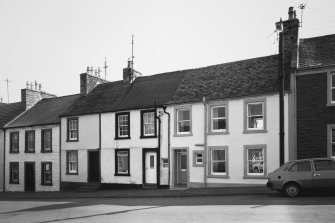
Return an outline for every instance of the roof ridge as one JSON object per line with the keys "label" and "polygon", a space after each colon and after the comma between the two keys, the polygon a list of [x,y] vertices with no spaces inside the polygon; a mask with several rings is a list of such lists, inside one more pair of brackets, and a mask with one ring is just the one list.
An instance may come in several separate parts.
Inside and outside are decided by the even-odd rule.
{"label": "roof ridge", "polygon": [[335,38],[335,34],[327,34],[329,35],[318,36],[306,38],[300,38],[300,41],[307,40],[315,39],[329,37],[334,36]]}

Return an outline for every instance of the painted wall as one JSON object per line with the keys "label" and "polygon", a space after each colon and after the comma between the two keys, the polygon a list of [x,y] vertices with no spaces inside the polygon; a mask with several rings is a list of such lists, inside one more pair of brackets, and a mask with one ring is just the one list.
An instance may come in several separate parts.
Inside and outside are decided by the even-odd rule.
{"label": "painted wall", "polygon": [[[218,146],[223,146],[228,147],[228,164],[229,178],[221,178],[207,177],[208,186],[223,186],[223,184],[263,184],[268,180],[264,179],[244,179],[244,145],[266,145],[266,151],[267,173],[271,172],[279,167],[279,95],[260,96],[259,98],[266,98],[266,125],[267,133],[260,133],[244,134],[244,99],[238,99],[225,101],[228,106],[228,134],[210,135],[207,136],[207,144],[208,148]],[[191,104],[192,112],[192,135],[188,136],[173,136],[171,142],[172,149],[183,148],[188,148],[189,178],[190,185],[195,187],[204,185],[204,167],[193,167],[193,150],[204,150],[204,119],[204,103],[195,103]],[[288,160],[288,135],[287,128],[288,124],[287,117],[288,112],[287,101],[287,94],[285,97],[285,148],[285,161]],[[171,120],[172,132],[174,134],[174,126],[175,119]],[[170,111],[175,118],[174,111],[174,107]],[[218,102],[209,102],[213,104]],[[209,153],[206,158],[209,159]],[[171,173],[171,181],[173,176]],[[208,108],[208,113],[211,111]]]}
{"label": "painted wall", "polygon": [[[60,153],[59,140],[59,125],[50,125],[46,126],[29,127],[17,129],[6,129],[6,154],[5,173],[5,177],[6,191],[24,191],[24,162],[35,162],[35,187],[36,191],[59,191],[60,187],[60,170],[59,157]],[[49,129],[52,129],[52,153],[41,153],[41,129]],[[41,162],[52,162],[52,186],[41,185]],[[25,153],[25,130],[35,130],[35,153]],[[9,184],[9,162],[19,162],[19,184]],[[19,130],[19,153],[13,154],[9,153],[10,140],[10,132]]]}
{"label": "painted wall", "polygon": [[[101,182],[104,183],[129,184],[143,184],[142,167],[142,148],[158,148],[158,138],[140,138],[141,134],[141,114],[140,110],[134,110],[130,112],[130,139],[115,140],[115,113],[103,113],[101,117],[102,139],[101,162]],[[114,176],[115,172],[115,149],[130,149],[130,176]],[[161,158],[168,158],[168,141],[167,136],[168,128],[167,115],[163,114],[161,118],[162,122],[161,129],[162,127],[161,144]],[[161,163],[160,177],[161,185],[168,185],[168,168],[163,168]],[[158,121],[157,123],[157,132],[158,130]]]}
{"label": "painted wall", "polygon": [[[61,157],[61,170],[62,176],[61,180],[65,182],[87,182],[88,176],[88,165],[87,161],[88,157],[87,150],[94,150],[99,148],[99,114],[88,115],[78,116],[79,140],[71,142],[67,141],[67,118],[61,118],[61,136],[62,134],[61,142],[62,146]],[[78,150],[78,175],[70,175],[66,174],[66,150]]]}
{"label": "painted wall", "polygon": [[4,132],[1,128],[0,131],[0,191],[3,191],[3,187],[4,173],[3,171],[4,167]]}

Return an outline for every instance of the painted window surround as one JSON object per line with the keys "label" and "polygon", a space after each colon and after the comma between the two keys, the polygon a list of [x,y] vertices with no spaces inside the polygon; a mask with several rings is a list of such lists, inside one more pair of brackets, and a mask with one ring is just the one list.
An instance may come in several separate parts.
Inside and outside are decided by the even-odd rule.
{"label": "painted window surround", "polygon": [[[79,165],[79,163],[78,150],[67,150],[66,153],[66,174],[69,175],[78,175]],[[77,155],[75,155],[76,159],[76,172],[70,172],[69,163],[69,157],[70,153],[73,153]]]}
{"label": "painted window surround", "polygon": [[[157,138],[157,125],[155,109],[150,109],[148,110],[141,110],[140,114],[141,116],[141,134],[140,138]],[[152,113],[153,111],[154,115],[154,134],[152,135],[145,135],[144,132],[144,114],[148,113]]]}
{"label": "painted window surround", "polygon": [[[117,140],[128,139],[132,138],[130,136],[131,133],[130,130],[131,121],[130,123],[130,112],[121,112],[119,113],[115,113],[115,138],[113,139]],[[128,134],[127,136],[119,136],[119,129],[118,131],[119,125],[118,118],[119,116],[123,116],[124,115],[128,116],[128,124],[127,128]]]}
{"label": "painted window surround", "polygon": [[[192,105],[182,105],[180,106],[176,106],[174,109],[174,133],[173,137],[178,137],[193,136],[192,131]],[[190,131],[185,133],[182,133],[178,132],[177,128],[178,128],[177,122],[178,122],[177,118],[177,114],[178,110],[189,110],[190,114]]]}
{"label": "painted window surround", "polygon": [[[260,144],[256,145],[244,145],[244,174],[243,178],[246,179],[267,179],[267,149],[265,144]],[[247,170],[248,172],[248,166],[247,168],[248,162],[248,149],[263,149],[263,174],[261,175],[248,175]]]}
{"label": "painted window surround", "polygon": [[[51,128],[49,129],[42,129],[41,132],[41,153],[52,153],[52,130]],[[45,142],[45,136],[44,134],[48,132],[50,132],[50,149],[47,149],[46,151],[44,144],[45,146],[44,140]]]}
{"label": "painted window surround", "polygon": [[[193,167],[203,167],[204,165],[204,150],[193,150]],[[197,163],[197,155],[200,154],[202,155],[202,161],[201,163]]]}
{"label": "painted window surround", "polygon": [[[243,134],[258,133],[267,133],[267,115],[266,102],[266,98],[254,98],[250,99],[245,99],[243,103],[244,105],[244,112],[243,116],[244,122],[244,129]],[[248,129],[248,116],[247,118],[248,110],[248,104],[250,103],[263,103],[263,129]]]}
{"label": "painted window surround", "polygon": [[[25,151],[23,152],[28,153],[35,153],[35,130],[26,130],[25,133]],[[29,150],[28,147],[29,146],[28,143],[29,145],[28,141],[30,133],[32,136],[32,141],[33,147],[32,145],[32,150]]]}
{"label": "painted window surround", "polygon": [[[19,131],[12,131],[14,132],[10,132],[10,143],[9,141],[10,146],[9,153],[19,153],[19,149],[20,151],[19,146],[20,148],[19,144],[20,140],[19,141],[20,137]],[[13,150],[14,145],[13,144],[13,139],[14,135],[16,135],[17,133],[17,143],[16,141],[17,146],[17,150]]]}
{"label": "painted window surround", "polygon": [[332,83],[334,82],[333,79],[335,79],[335,70],[332,70],[327,72],[327,106],[335,106],[335,101],[332,101],[332,91],[335,91],[335,85],[334,87]]}
{"label": "painted window surround", "polygon": [[[229,134],[229,105],[228,101],[217,101],[213,102],[208,102],[208,123],[208,130],[207,134],[210,135],[222,135]],[[221,107],[219,106],[225,107],[226,129],[221,131],[212,131],[212,108],[215,107]]]}
{"label": "painted window surround", "polygon": [[[115,160],[114,158],[115,164],[115,172],[114,176],[130,176],[130,149],[115,149]],[[118,158],[117,153],[119,152],[127,152],[128,154],[128,173],[119,173],[118,170]]]}
{"label": "painted window surround", "polygon": [[333,139],[332,134],[332,132],[333,128],[335,132],[335,124],[328,124],[327,127],[327,156],[330,157],[335,158],[335,156],[332,155],[332,149],[333,145],[335,148],[335,139]]}
{"label": "painted window surround", "polygon": [[[70,117],[72,118],[67,118],[67,142],[78,142],[79,140],[79,118],[77,117]],[[74,121],[75,119],[77,122],[77,138],[71,139],[70,136],[70,124],[69,126],[70,121]]]}
{"label": "painted window surround", "polygon": [[[208,147],[208,157],[207,155],[208,163],[208,172],[207,177],[210,178],[230,178],[229,175],[229,161],[228,146],[212,146]],[[226,170],[224,174],[213,174],[211,170],[212,162],[212,151],[214,150],[224,150],[225,152],[225,166]]]}

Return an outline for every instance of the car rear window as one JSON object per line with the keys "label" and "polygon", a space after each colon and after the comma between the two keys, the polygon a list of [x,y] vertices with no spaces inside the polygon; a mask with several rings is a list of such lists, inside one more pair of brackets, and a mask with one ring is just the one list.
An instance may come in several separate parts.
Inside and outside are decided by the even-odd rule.
{"label": "car rear window", "polygon": [[314,160],[314,165],[315,171],[322,171],[331,170],[335,170],[335,165],[334,161],[330,160]]}
{"label": "car rear window", "polygon": [[310,161],[300,161],[302,162],[297,162],[290,167],[289,171],[292,172],[298,172],[311,171],[311,166]]}
{"label": "car rear window", "polygon": [[286,171],[292,164],[292,162],[288,162],[284,164],[274,171],[274,172],[281,171]]}

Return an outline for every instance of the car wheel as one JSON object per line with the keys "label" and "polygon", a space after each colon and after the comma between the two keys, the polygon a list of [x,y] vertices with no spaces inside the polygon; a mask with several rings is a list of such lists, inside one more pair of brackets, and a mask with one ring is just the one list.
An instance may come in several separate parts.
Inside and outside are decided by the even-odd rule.
{"label": "car wheel", "polygon": [[300,194],[300,189],[299,185],[298,185],[295,183],[290,183],[286,185],[285,186],[284,191],[286,195],[290,197],[294,197],[298,196],[299,192]]}

